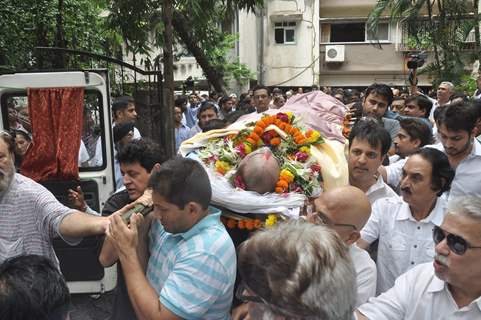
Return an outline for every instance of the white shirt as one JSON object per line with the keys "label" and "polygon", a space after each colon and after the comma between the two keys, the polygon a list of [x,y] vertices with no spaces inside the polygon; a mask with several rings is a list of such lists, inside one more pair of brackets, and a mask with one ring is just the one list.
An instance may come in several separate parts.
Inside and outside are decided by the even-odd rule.
{"label": "white shirt", "polygon": [[367,302],[369,298],[376,296],[376,284],[377,276],[376,265],[369,255],[366,251],[360,248],[355,244],[354,244],[349,247],[349,253],[353,262],[356,273],[357,291],[357,295],[356,308],[363,304]]}
{"label": "white shirt", "polygon": [[[472,195],[472,196],[481,197],[481,143],[475,139],[474,140],[473,147],[469,155],[459,163],[455,170],[455,176],[452,182],[448,197],[448,201],[461,196]],[[444,148],[442,144],[438,142],[438,144],[425,146],[437,149],[444,152]]]}
{"label": "white shirt", "polygon": [[379,238],[379,243],[377,261],[377,294],[384,292],[393,286],[396,278],[403,273],[415,266],[421,263],[432,261],[434,254],[434,243],[432,237],[433,229],[435,225],[439,226],[442,222],[445,212],[446,203],[444,199],[438,198],[435,206],[428,217],[420,221],[415,220],[412,215],[408,204],[400,198],[384,198],[374,203],[372,207],[372,213],[366,225],[361,231],[361,237],[370,244]]}
{"label": "white shirt", "polygon": [[382,176],[379,176],[375,184],[374,184],[370,187],[366,193],[366,195],[368,198],[371,205],[376,201],[379,199],[387,197],[393,197],[397,198],[399,197],[394,191],[391,187],[390,187],[383,181]]}
{"label": "white shirt", "polygon": [[393,288],[379,296],[375,298],[371,298],[369,302],[359,307],[359,311],[369,319],[378,320],[388,319],[392,320],[470,320],[481,319],[481,297],[480,297],[461,309],[457,306],[450,292],[446,283],[435,276],[432,262],[419,265],[402,275],[397,279]]}
{"label": "white shirt", "polygon": [[81,142],[80,144],[78,160],[78,166],[80,167],[88,161],[90,157],[87,150],[85,145],[83,141],[81,140],[79,141]]}
{"label": "white shirt", "polygon": [[384,167],[386,171],[386,183],[391,186],[396,186],[396,187],[400,184],[402,177],[402,170],[407,160],[407,158],[402,158],[397,161],[389,165]]}

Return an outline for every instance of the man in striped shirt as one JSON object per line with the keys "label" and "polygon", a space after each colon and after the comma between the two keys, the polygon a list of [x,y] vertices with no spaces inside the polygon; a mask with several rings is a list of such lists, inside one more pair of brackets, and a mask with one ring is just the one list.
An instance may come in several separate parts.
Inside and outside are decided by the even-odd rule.
{"label": "man in striped shirt", "polygon": [[104,233],[109,222],[107,218],[90,215],[67,207],[58,202],[52,193],[43,186],[24,176],[15,172],[14,161],[14,138],[6,132],[0,130],[0,263],[11,257],[28,254],[34,254],[46,256],[58,267],[58,261],[52,246],[52,239],[59,236],[71,245],[79,244],[81,237]]}
{"label": "man in striped shirt", "polygon": [[[132,217],[130,227],[123,223],[118,214],[112,215],[110,228],[107,233],[116,247],[125,274],[128,292],[138,318],[181,319],[228,319],[236,274],[236,255],[233,243],[220,220],[220,212],[208,207],[211,197],[211,188],[207,174],[200,164],[194,160],[183,158],[176,158],[161,165],[160,169],[152,174],[149,183],[153,190],[154,220],[148,233],[142,230],[141,218],[138,214]],[[141,245],[148,240],[148,246]]]}

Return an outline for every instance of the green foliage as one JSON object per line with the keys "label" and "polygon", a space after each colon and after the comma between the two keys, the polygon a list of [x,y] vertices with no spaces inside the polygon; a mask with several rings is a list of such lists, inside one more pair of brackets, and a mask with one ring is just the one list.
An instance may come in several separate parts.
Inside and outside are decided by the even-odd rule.
{"label": "green foliage", "polygon": [[[381,17],[389,15],[392,22],[401,22],[407,26],[408,35],[405,44],[409,49],[422,50],[433,50],[434,63],[426,66],[420,72],[428,72],[435,78],[435,83],[444,80],[448,80],[458,84],[463,82],[462,77],[465,72],[465,65],[473,61],[472,55],[466,53],[465,40],[472,29],[479,24],[478,16],[472,14],[477,11],[472,1],[452,0],[441,0],[437,1],[425,0],[379,0],[370,14],[368,20],[368,32],[374,35]],[[476,39],[476,50],[479,55],[479,39]]]}
{"label": "green foliage", "polygon": [[[57,22],[57,14],[61,14],[63,23],[60,27],[64,37],[66,47],[87,50],[102,53],[106,52],[106,47],[112,48],[119,42],[115,34],[106,30],[104,21],[100,14],[105,7],[102,1],[82,0],[63,0],[63,11],[59,13],[59,0],[25,0],[21,1],[9,0],[0,0],[0,64],[9,69],[49,68],[55,65],[56,56],[48,52],[34,51],[35,46],[56,46]],[[80,59],[72,62],[82,65],[87,62]]]}

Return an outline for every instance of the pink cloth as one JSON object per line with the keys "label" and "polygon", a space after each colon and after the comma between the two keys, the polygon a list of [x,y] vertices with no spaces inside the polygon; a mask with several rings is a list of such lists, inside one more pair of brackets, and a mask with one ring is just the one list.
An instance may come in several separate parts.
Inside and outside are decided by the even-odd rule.
{"label": "pink cloth", "polygon": [[[284,106],[279,109],[270,109],[265,112],[267,114],[275,114],[279,112],[293,112],[296,116],[300,116],[304,125],[320,132],[324,138],[331,140],[336,140],[342,143],[346,140],[342,134],[343,123],[345,115],[347,111],[347,107],[337,99],[320,91],[315,91],[307,93],[293,96],[288,100]],[[239,118],[243,121],[256,121],[259,115],[256,112]]]}

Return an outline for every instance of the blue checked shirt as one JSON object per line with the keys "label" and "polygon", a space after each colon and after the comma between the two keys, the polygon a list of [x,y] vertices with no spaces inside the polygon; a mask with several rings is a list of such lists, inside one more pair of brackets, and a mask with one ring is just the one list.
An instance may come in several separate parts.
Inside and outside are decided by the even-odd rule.
{"label": "blue checked shirt", "polygon": [[230,319],[229,313],[232,301],[234,284],[236,276],[236,252],[232,241],[225,228],[220,221],[220,211],[216,210],[205,217],[185,233],[173,234],[166,232],[158,220],[154,220],[149,236],[150,256],[147,268],[147,278],[158,294],[160,302],[173,313],[185,319]]}

